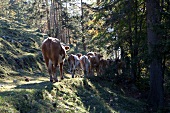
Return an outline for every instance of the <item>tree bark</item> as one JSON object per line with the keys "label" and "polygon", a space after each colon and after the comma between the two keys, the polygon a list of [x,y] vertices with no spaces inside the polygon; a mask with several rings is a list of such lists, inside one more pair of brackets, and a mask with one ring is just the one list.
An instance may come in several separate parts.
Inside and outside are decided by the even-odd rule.
{"label": "tree bark", "polygon": [[149,104],[150,104],[152,109],[155,111],[156,111],[161,108],[163,108],[164,103],[163,88],[162,68],[162,62],[160,46],[160,39],[159,35],[156,31],[156,25],[159,25],[160,23],[160,1],[158,0],[147,0],[146,4],[147,12],[147,31],[148,45],[150,60],[150,91],[148,99]]}
{"label": "tree bark", "polygon": [[48,35],[51,36],[50,27],[51,29],[50,23],[49,12],[48,5],[49,7],[48,2],[48,0],[46,0],[46,7],[47,19],[47,23]]}
{"label": "tree bark", "polygon": [[84,16],[83,12],[84,14],[83,9],[83,1],[81,0],[81,19],[82,33],[82,40],[83,46],[83,50],[86,51],[85,37],[84,34],[84,26],[83,23],[84,25],[83,20]]}
{"label": "tree bark", "polygon": [[[134,41],[132,38],[132,15],[130,12],[128,15],[128,30],[129,36],[128,34],[130,49],[131,58],[130,69],[130,74],[133,81],[134,82],[135,82],[136,76],[136,71],[137,67],[135,65],[135,58],[134,49],[134,45],[133,41]],[[128,3],[128,7],[131,8],[132,8],[133,4],[132,6],[132,1],[129,1]]]}

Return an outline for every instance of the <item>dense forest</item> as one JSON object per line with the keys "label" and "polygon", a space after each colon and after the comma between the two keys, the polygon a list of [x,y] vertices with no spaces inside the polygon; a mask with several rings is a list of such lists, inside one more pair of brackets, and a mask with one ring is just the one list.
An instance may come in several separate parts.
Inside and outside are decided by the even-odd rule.
{"label": "dense forest", "polygon": [[[45,38],[49,36],[57,38],[71,48],[68,54],[73,54],[80,53],[85,54],[88,52],[92,51],[100,53],[104,56],[104,59],[114,59],[119,58],[125,62],[126,66],[123,70],[123,74],[119,76],[111,76],[115,72],[110,68],[100,77],[103,79],[114,79],[115,84],[125,87],[132,86],[131,90],[135,90],[142,99],[146,99],[147,109],[146,111],[151,112],[157,111],[158,112],[170,112],[170,95],[169,97],[170,89],[170,14],[170,0],[95,0],[97,1],[89,0],[85,1],[81,0],[8,0],[1,0],[0,7],[1,26],[0,31],[0,37],[3,38],[5,30],[10,30],[10,24],[4,27],[2,20],[6,19],[12,23],[18,22],[23,24],[27,28],[34,28],[35,32],[41,33],[41,37]],[[26,36],[29,34],[21,32],[23,33],[18,33]],[[10,32],[15,35],[14,32]],[[17,35],[19,38],[21,35]],[[2,68],[3,63],[1,65]]]}

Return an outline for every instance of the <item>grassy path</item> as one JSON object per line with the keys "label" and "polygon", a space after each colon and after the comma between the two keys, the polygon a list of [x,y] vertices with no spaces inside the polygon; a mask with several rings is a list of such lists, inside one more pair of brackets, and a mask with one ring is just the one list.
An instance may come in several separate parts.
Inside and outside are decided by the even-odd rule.
{"label": "grassy path", "polygon": [[[15,76],[11,77],[10,76],[7,78],[1,78],[0,81],[0,92],[7,91],[15,89],[15,87],[16,87],[20,85],[32,84],[44,82],[46,81],[46,83],[49,79],[46,77],[28,77],[24,76],[26,77]],[[25,81],[26,78],[29,78],[29,82]]]}
{"label": "grassy path", "polygon": [[41,113],[79,113],[141,113],[145,111],[145,104],[136,99],[125,96],[115,85],[112,81],[108,81],[97,78],[83,79],[85,78],[76,78],[72,79],[70,75],[66,75],[66,78],[62,81],[53,84],[49,82],[49,77],[33,77],[27,76],[31,80],[28,82],[25,81],[25,77],[16,76],[3,79],[0,79],[0,112],[3,113],[13,112],[16,113],[36,113],[34,112]]}

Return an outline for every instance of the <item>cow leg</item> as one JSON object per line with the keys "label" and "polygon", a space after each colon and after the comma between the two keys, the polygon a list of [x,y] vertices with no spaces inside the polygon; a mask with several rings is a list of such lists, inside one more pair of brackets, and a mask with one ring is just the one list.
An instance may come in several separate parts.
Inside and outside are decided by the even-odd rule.
{"label": "cow leg", "polygon": [[[82,71],[83,69],[84,75],[85,77],[85,68],[84,63],[83,65],[81,60],[80,65],[80,70]],[[82,73],[81,72],[81,74],[82,74]]]}
{"label": "cow leg", "polygon": [[76,70],[75,65],[73,65],[72,70],[72,78],[74,78],[74,75]]}
{"label": "cow leg", "polygon": [[84,70],[84,76],[86,77],[88,74],[88,65],[87,64],[83,67],[85,67]]}
{"label": "cow leg", "polygon": [[80,67],[78,67],[78,73],[81,78],[82,75],[82,71]]}
{"label": "cow leg", "polygon": [[90,74],[90,67],[88,67],[87,74],[88,72],[87,76],[91,75]]}
{"label": "cow leg", "polygon": [[54,82],[58,82],[57,75],[56,75],[57,63],[55,62],[52,69],[53,69],[53,75],[54,79],[53,77],[54,81]]}
{"label": "cow leg", "polygon": [[95,68],[94,66],[91,71],[92,72],[92,76],[94,76]]}
{"label": "cow leg", "polygon": [[85,68],[84,73],[84,77],[86,77],[87,76],[87,72]]}
{"label": "cow leg", "polygon": [[90,66],[89,72],[92,77],[93,70],[92,66]]}
{"label": "cow leg", "polygon": [[99,71],[100,75],[103,75],[104,71],[104,66],[99,66]]}
{"label": "cow leg", "polygon": [[77,71],[80,76],[81,72],[80,74],[80,68],[78,67],[77,66]]}
{"label": "cow leg", "polygon": [[89,64],[88,67],[88,71],[87,69],[88,73],[88,76],[92,75],[91,74],[91,68]]}
{"label": "cow leg", "polygon": [[79,60],[78,71],[79,69],[79,75],[82,76],[82,70],[81,65]]}
{"label": "cow leg", "polygon": [[46,67],[48,68],[48,72],[50,76],[50,82],[52,82],[53,81],[52,76],[52,64],[51,60],[47,57],[43,55],[43,57],[45,61]]}
{"label": "cow leg", "polygon": [[53,65],[51,61],[51,60],[48,60],[48,70],[50,77],[50,82],[53,82],[53,70],[52,67],[53,69]]}
{"label": "cow leg", "polygon": [[99,67],[96,67],[96,71],[98,77],[99,75]]}
{"label": "cow leg", "polygon": [[59,64],[61,65],[59,66],[60,70],[60,77],[62,81],[64,79],[63,72],[63,62]]}
{"label": "cow leg", "polygon": [[74,79],[75,69],[73,69],[72,75],[72,79],[73,77]]}
{"label": "cow leg", "polygon": [[94,74],[93,70],[92,68],[90,74],[91,72],[91,76],[95,75]]}
{"label": "cow leg", "polygon": [[118,75],[121,75],[123,73],[122,70],[123,69],[118,69]]}
{"label": "cow leg", "polygon": [[54,81],[54,82],[58,82],[57,75],[56,74],[57,66],[54,66],[53,69],[53,75],[54,79],[53,77]]}
{"label": "cow leg", "polygon": [[[46,58],[45,57],[45,61],[48,68],[48,72],[50,76],[50,82],[53,82],[52,71],[52,63],[50,59]],[[48,59],[48,60],[47,61],[47,59]]]}
{"label": "cow leg", "polygon": [[69,71],[71,75],[72,72],[72,68],[73,66],[71,62],[69,65],[70,70]]}

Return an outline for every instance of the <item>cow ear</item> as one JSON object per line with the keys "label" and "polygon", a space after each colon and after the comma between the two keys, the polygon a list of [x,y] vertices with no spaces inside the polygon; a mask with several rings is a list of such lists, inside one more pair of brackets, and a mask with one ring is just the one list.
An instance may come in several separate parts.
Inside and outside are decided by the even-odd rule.
{"label": "cow ear", "polygon": [[95,57],[97,54],[95,51],[94,53]]}
{"label": "cow ear", "polygon": [[83,55],[81,53],[77,53],[77,55],[79,58]]}
{"label": "cow ear", "polygon": [[92,56],[88,55],[88,59],[92,58],[90,57]]}
{"label": "cow ear", "polygon": [[71,48],[69,46],[65,46],[65,50],[67,51]]}
{"label": "cow ear", "polygon": [[104,56],[100,54],[99,53],[99,57],[102,58]]}

